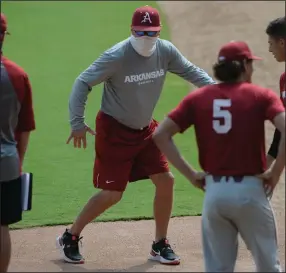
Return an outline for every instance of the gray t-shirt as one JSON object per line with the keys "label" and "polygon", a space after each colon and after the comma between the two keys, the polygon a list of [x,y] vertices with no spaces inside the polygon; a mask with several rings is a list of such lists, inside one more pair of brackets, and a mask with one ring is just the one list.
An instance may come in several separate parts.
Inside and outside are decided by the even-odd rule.
{"label": "gray t-shirt", "polygon": [[133,48],[129,38],[107,50],[84,71],[79,76],[74,83],[69,102],[70,122],[73,130],[77,130],[84,127],[84,110],[88,95],[92,88],[94,86],[104,82],[104,87],[101,105],[101,110],[105,113],[111,116],[121,123],[131,128],[138,129],[142,128],[148,125],[152,118],[153,112],[162,91],[167,72],[173,73],[183,78],[198,87],[215,83],[211,77],[203,70],[199,68],[186,59],[172,43],[166,40],[158,39],[155,52],[149,57],[144,57],[138,54]]}
{"label": "gray t-shirt", "polygon": [[17,150],[17,143],[15,139],[14,132],[16,128],[18,120],[18,114],[20,110],[20,105],[18,97],[19,90],[16,90],[11,79],[18,77],[18,71],[9,63],[5,66],[5,61],[1,58],[1,83],[0,106],[0,182],[5,182],[16,179],[20,176],[20,163]]}

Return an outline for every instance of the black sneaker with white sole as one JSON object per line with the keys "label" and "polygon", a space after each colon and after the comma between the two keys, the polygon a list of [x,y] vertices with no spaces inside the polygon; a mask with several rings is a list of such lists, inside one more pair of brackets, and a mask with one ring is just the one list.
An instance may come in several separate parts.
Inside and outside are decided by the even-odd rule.
{"label": "black sneaker with white sole", "polygon": [[71,234],[66,230],[63,235],[58,237],[56,242],[58,247],[61,252],[62,257],[66,262],[76,264],[80,264],[84,263],[84,259],[82,255],[80,254],[79,249],[79,244],[81,241],[82,237],[76,236]]}
{"label": "black sneaker with white sole", "polygon": [[158,261],[163,264],[172,265],[179,265],[180,263],[180,257],[176,255],[172,248],[171,247],[167,239],[161,239],[161,240],[157,242],[153,242],[152,247],[152,249],[150,253],[150,260]]}

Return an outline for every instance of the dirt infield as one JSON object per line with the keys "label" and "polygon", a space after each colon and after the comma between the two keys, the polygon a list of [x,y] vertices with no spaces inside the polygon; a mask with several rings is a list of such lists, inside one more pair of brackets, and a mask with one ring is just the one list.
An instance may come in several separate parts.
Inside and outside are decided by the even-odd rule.
{"label": "dirt infield", "polygon": [[[14,271],[76,272],[101,272],[122,270],[131,272],[158,271],[198,272],[203,270],[202,252],[200,239],[200,217],[172,218],[169,234],[169,238],[177,253],[181,255],[182,261],[181,265],[174,267],[158,265],[152,262],[148,262],[146,258],[150,249],[150,244],[153,237],[154,225],[153,221],[103,223],[91,224],[83,231],[84,241],[84,247],[83,251],[87,260],[84,265],[71,265],[63,263],[59,259],[58,252],[55,248],[55,236],[63,232],[64,227],[55,227],[12,231],[13,248],[12,263],[9,270]],[[280,1],[226,2],[222,1],[204,2],[163,2],[159,3],[167,17],[172,36],[172,40],[175,44],[191,61],[205,69],[211,74],[211,65],[215,58],[218,49],[221,44],[228,41],[241,39],[247,41],[254,50],[256,55],[260,56],[265,59],[256,65],[257,71],[254,78],[255,82],[272,88],[278,91],[278,79],[284,68],[284,64],[277,64],[267,50],[267,39],[264,32],[267,22],[273,18],[284,15],[285,4]],[[273,197],[273,205],[275,210],[278,226],[280,254],[283,267],[285,267],[285,178],[284,176]],[[236,271],[245,272],[255,271],[251,258],[244,245],[241,244]],[[268,144],[274,128],[268,124]]]}

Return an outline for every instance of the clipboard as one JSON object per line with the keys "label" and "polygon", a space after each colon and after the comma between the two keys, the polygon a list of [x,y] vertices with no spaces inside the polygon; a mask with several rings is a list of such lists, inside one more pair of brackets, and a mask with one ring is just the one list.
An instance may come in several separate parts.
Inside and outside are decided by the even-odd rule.
{"label": "clipboard", "polygon": [[21,177],[22,195],[21,193],[22,199],[22,211],[30,211],[32,208],[32,198],[33,180],[33,174],[31,173],[22,173]]}

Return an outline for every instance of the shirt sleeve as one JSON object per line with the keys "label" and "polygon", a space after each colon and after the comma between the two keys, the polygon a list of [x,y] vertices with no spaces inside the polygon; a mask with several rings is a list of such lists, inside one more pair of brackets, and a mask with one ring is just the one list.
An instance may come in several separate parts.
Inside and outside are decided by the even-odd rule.
{"label": "shirt sleeve", "polygon": [[105,51],[101,56],[97,59],[84,71],[79,75],[78,79],[86,84],[91,88],[94,86],[106,81],[113,75],[114,71],[116,71],[117,67],[117,59],[116,52]]}
{"label": "shirt sleeve", "polygon": [[193,93],[191,93],[185,97],[179,104],[176,108],[169,113],[168,116],[171,119],[178,125],[180,129],[180,133],[182,133],[185,131],[194,124],[194,120],[193,103]]}
{"label": "shirt sleeve", "polygon": [[84,112],[87,99],[88,95],[92,89],[92,87],[110,79],[117,68],[118,61],[117,54],[106,51],[85,70],[78,77],[75,81],[70,95],[69,102],[69,117],[72,130],[77,130],[81,129],[85,126],[84,121]]}
{"label": "shirt sleeve", "polygon": [[265,101],[265,119],[273,122],[273,119],[279,114],[285,112],[285,109],[282,103],[282,102],[275,92],[271,90],[267,90],[262,96]]}
{"label": "shirt sleeve", "polygon": [[23,81],[24,93],[23,99],[21,103],[21,106],[20,111],[18,115],[18,121],[16,129],[17,134],[18,134],[22,132],[27,132],[31,131],[35,129],[35,123],[33,105],[32,94],[32,90],[31,85],[29,79],[27,75],[24,75]]}
{"label": "shirt sleeve", "polygon": [[177,48],[171,43],[170,42],[168,46],[169,56],[168,71],[177,75],[181,77],[191,83],[197,87],[201,87],[207,85],[216,83],[204,70],[198,67],[185,58]]}

